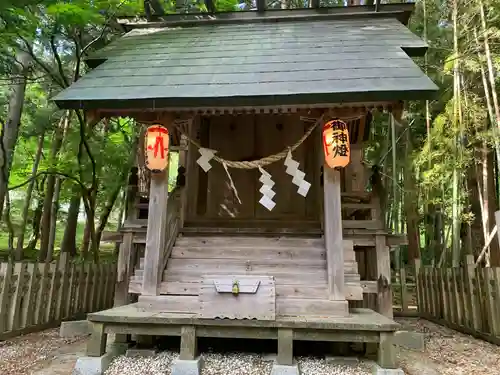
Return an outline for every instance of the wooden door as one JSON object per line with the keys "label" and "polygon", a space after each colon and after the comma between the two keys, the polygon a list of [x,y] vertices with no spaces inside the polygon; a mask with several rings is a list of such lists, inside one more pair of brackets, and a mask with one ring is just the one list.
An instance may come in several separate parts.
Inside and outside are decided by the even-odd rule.
{"label": "wooden door", "polygon": [[[271,212],[259,203],[261,196],[258,190],[262,186],[258,180],[260,175],[257,171],[257,182],[255,205],[256,218],[261,219],[274,219],[297,220],[306,218],[306,199],[297,193],[298,187],[292,183],[292,176],[285,173],[284,159],[271,164],[264,169],[270,173],[275,184],[273,188],[276,194],[273,200],[277,203]],[[298,115],[285,115],[281,116],[271,115],[257,115],[255,119],[256,133],[256,153],[261,157],[268,156],[280,152],[287,147],[293,145],[304,133],[304,123],[300,119]],[[300,169],[306,172],[306,180],[311,181],[312,176],[307,174],[305,163],[305,144],[292,153],[294,160],[300,163]]]}
{"label": "wooden door", "polygon": [[[255,203],[258,191],[255,184],[256,178],[256,170],[229,169],[230,174],[238,193],[241,203],[237,199],[226,172],[220,163],[212,162],[212,168],[208,172],[207,217],[212,218],[225,218],[250,219],[255,216]],[[209,136],[209,148],[217,150],[217,155],[228,160],[251,160],[254,155],[254,131],[253,116],[234,116],[228,115],[213,118],[210,123]]]}

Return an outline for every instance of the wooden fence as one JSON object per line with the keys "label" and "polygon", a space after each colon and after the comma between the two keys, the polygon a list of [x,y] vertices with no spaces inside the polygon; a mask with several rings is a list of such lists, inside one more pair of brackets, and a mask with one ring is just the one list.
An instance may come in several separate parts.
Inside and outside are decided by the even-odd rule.
{"label": "wooden fence", "polygon": [[475,267],[473,256],[467,256],[467,267],[453,268],[421,267],[418,261],[415,266],[407,266],[398,270],[393,270],[392,279],[393,305],[395,316],[418,316],[462,332],[482,339],[500,345],[500,268],[487,268]]}
{"label": "wooden fence", "polygon": [[414,267],[406,265],[406,266],[392,271],[392,282],[391,284],[393,296],[393,311],[395,316],[413,317],[417,317],[419,313],[418,309],[417,290],[416,275],[419,270]]}
{"label": "wooden fence", "polygon": [[419,313],[421,317],[491,342],[500,345],[500,268],[485,268],[475,267],[473,257],[468,257],[467,266],[459,268],[438,268],[422,267],[417,279],[417,290],[419,298]]}
{"label": "wooden fence", "polygon": [[0,340],[21,334],[40,330],[57,325],[62,321],[76,318],[85,317],[86,313],[102,310],[112,307],[116,275],[116,264],[101,265],[93,264],[73,264],[69,262],[64,253],[57,263],[0,263]]}

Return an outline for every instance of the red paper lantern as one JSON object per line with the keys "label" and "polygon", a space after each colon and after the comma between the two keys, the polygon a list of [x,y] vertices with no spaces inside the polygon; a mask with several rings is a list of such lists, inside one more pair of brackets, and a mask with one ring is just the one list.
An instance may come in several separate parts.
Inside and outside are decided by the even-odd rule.
{"label": "red paper lantern", "polygon": [[154,125],[149,127],[148,127],[145,133],[145,165],[152,173],[158,173],[164,171],[168,166],[169,133],[166,127],[159,125]]}
{"label": "red paper lantern", "polygon": [[350,149],[348,128],[345,122],[337,119],[327,122],[323,127],[323,146],[326,164],[331,168],[345,167],[350,163]]}

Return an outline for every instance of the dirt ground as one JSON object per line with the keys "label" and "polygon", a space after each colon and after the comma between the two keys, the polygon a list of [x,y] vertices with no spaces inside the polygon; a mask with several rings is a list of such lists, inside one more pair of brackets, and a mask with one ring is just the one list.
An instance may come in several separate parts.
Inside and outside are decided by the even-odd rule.
{"label": "dirt ground", "polygon": [[398,358],[402,369],[409,375],[500,375],[500,347],[427,321],[422,319],[397,319],[403,326],[405,330],[425,333],[426,352],[419,352],[401,349]]}
{"label": "dirt ground", "polygon": [[[425,333],[426,350],[422,352],[406,350],[402,349],[398,354],[399,363],[407,375],[500,375],[500,347],[488,343],[421,319],[396,319],[403,325],[404,329]],[[70,375],[77,357],[83,355],[85,347],[85,337],[70,339],[63,339],[58,336],[58,329],[53,329],[42,332],[31,334],[0,343],[0,374],[19,375]],[[223,375],[238,375],[234,373]],[[332,374],[338,373],[332,370]]]}

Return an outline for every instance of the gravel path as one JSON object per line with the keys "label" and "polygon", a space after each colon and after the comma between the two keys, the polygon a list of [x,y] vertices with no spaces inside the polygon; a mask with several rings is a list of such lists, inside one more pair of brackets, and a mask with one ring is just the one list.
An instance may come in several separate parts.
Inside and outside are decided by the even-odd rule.
{"label": "gravel path", "polygon": [[[398,354],[399,363],[407,375],[500,375],[500,347],[482,341],[421,319],[396,319],[402,324],[404,329],[425,333],[426,348],[425,352],[412,351],[402,349]],[[66,339],[58,337],[58,329],[53,329],[42,332],[26,335],[8,341],[0,342],[0,374],[19,375],[70,375],[72,363],[78,352],[83,353],[85,338]],[[272,363],[259,354],[247,354],[243,353],[227,354],[204,353],[205,365],[202,375],[269,375]],[[122,356],[116,358],[105,375],[169,375],[172,361],[179,355],[175,352],[167,351],[150,358],[129,358]],[[366,375],[371,374],[369,363],[362,362],[357,365],[339,365],[329,364],[323,359],[308,358],[297,357],[304,375]]]}
{"label": "gravel path", "polygon": [[84,338],[65,339],[59,337],[59,329],[57,328],[14,338],[14,339],[0,342],[0,374],[19,375],[32,375],[39,369],[48,366],[52,359],[60,354],[60,349],[65,348],[73,344],[84,340]]}
{"label": "gravel path", "polygon": [[427,321],[422,319],[396,319],[405,329],[425,333],[426,352],[417,352],[402,349],[398,356],[402,367],[408,375],[500,375],[500,347]]}
{"label": "gravel path", "polygon": [[[265,361],[262,355],[254,354],[229,353],[219,354],[209,353],[203,355],[205,362],[201,375],[259,375],[270,374],[272,365],[272,361]],[[154,357],[144,358],[129,358],[122,356],[116,358],[104,375],[134,375],[140,373],[143,375],[170,375],[170,367],[171,363],[178,355],[178,353],[169,351],[160,353]],[[357,365],[341,365],[327,364],[324,359],[302,358],[297,358],[303,375],[370,375],[370,364],[361,362]]]}

